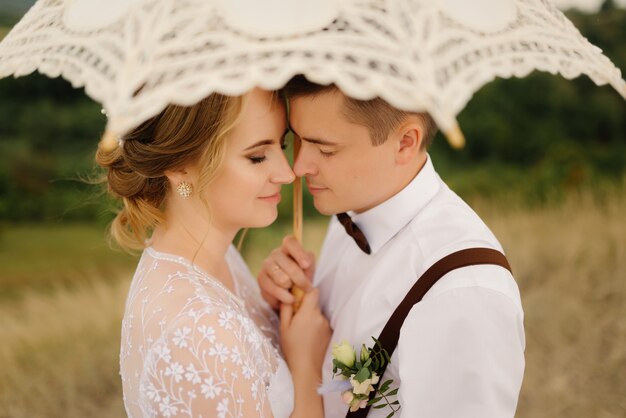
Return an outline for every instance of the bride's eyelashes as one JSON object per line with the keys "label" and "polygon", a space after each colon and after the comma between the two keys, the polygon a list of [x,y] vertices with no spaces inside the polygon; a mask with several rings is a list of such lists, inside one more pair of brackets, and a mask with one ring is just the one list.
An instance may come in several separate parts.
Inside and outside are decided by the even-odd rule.
{"label": "bride's eyelashes", "polygon": [[[262,154],[254,154],[246,156],[253,164],[259,164],[265,161],[267,158],[266,152],[269,150],[271,152],[272,148],[265,148],[264,146],[265,150]],[[280,142],[278,145],[280,146],[281,150],[285,150],[287,148],[287,144],[284,142]]]}
{"label": "bride's eyelashes", "polygon": [[264,155],[260,156],[248,156],[247,158],[254,164],[259,164],[266,160],[266,156]]}

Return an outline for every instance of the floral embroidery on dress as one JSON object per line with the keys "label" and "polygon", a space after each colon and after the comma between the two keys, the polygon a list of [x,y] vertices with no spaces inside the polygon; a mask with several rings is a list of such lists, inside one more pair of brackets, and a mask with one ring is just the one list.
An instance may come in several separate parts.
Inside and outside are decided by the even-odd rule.
{"label": "floral embroidery on dress", "polygon": [[[253,278],[233,272],[237,296],[185,259],[146,248],[142,256],[129,290],[122,327],[122,341],[120,355],[120,366],[126,411],[129,417],[216,417],[272,416],[272,411],[268,391],[282,359],[278,350],[278,318],[261,298]],[[289,389],[293,388],[289,377],[289,382],[281,382]]]}

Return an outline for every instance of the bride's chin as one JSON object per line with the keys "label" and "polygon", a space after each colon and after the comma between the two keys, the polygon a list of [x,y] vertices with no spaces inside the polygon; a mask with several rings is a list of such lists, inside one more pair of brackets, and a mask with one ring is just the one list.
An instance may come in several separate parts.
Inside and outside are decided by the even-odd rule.
{"label": "bride's chin", "polygon": [[267,227],[274,223],[277,219],[278,217],[278,213],[276,210],[275,213],[271,215],[263,217],[263,218],[260,217],[244,227],[245,228],[262,228]]}

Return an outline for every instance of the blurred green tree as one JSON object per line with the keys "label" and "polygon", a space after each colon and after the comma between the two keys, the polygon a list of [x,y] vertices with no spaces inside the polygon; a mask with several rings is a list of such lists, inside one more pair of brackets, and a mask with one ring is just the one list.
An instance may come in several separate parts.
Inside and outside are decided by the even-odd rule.
{"label": "blurred green tree", "polygon": [[[543,73],[535,73],[524,79],[496,80],[480,90],[458,118],[468,141],[466,149],[459,151],[451,150],[442,138],[436,140],[431,152],[442,175],[463,197],[486,195],[497,198],[514,191],[530,201],[544,201],[556,191],[585,187],[599,181],[621,181],[626,174],[626,106],[623,99],[609,87],[598,87],[585,77],[569,80]],[[0,79],[0,220],[23,221],[39,221],[55,219],[98,219],[111,202],[97,194],[99,189],[77,179],[93,170],[93,154],[105,123],[98,104],[90,100],[81,89],[75,89],[65,81],[35,74],[20,78]],[[567,12],[568,16],[589,40],[603,49],[618,67],[626,69],[626,11],[607,0],[597,14],[591,15],[576,11]],[[15,21],[15,17],[0,15],[0,24]],[[307,198],[304,211],[312,214],[311,201]],[[285,198],[280,210],[287,214],[290,210]]]}

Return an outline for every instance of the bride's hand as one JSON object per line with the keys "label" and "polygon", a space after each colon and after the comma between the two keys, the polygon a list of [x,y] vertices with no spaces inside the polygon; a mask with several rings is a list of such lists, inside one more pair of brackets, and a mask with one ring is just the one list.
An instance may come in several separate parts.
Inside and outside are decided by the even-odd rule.
{"label": "bride's hand", "polygon": [[283,239],[282,246],[274,250],[264,261],[258,276],[258,281],[261,291],[262,296],[274,309],[278,308],[280,303],[287,304],[293,304],[295,300],[294,296],[288,291],[294,284],[306,292],[312,289],[311,283],[315,266],[315,257],[313,253],[305,250],[299,242],[292,236],[288,236]]}
{"label": "bride's hand", "polygon": [[319,291],[314,288],[305,294],[301,305],[297,313],[293,314],[293,305],[287,304],[282,304],[280,309],[281,329],[281,345],[288,365],[295,379],[304,376],[318,384],[321,379],[321,371],[324,358],[331,335],[331,329],[328,321],[320,311],[319,302]]}

